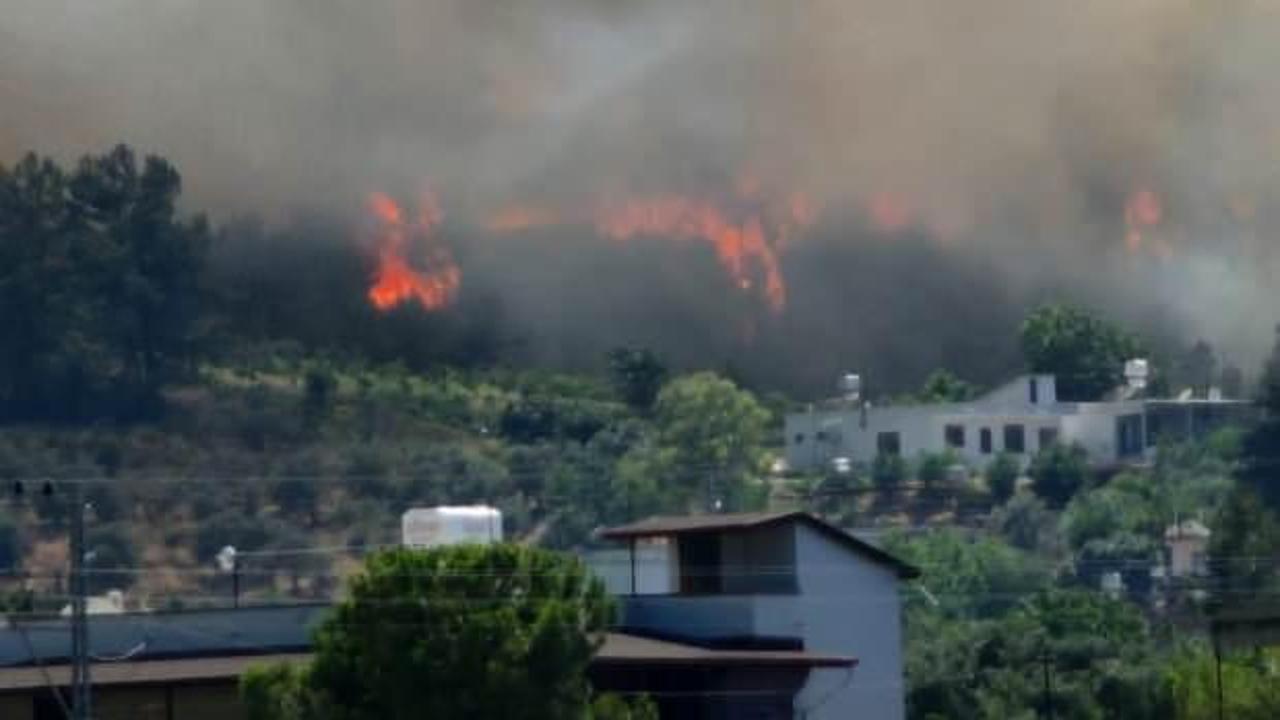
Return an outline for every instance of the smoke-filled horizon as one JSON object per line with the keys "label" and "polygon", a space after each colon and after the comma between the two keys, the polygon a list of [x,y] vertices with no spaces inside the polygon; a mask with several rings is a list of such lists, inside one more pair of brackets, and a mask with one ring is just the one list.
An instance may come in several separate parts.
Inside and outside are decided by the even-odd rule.
{"label": "smoke-filled horizon", "polygon": [[[1151,322],[1182,340],[1209,339],[1230,361],[1252,368],[1272,341],[1278,259],[1274,241],[1280,146],[1280,12],[1259,1],[1167,3],[1161,0],[1092,0],[1070,4],[1008,0],[820,0],[799,4],[754,0],[640,0],[532,0],[515,4],[449,0],[338,3],[303,0],[106,0],[77,4],[0,0],[0,163],[30,149],[66,158],[123,141],[171,159],[185,175],[188,205],[224,221],[249,213],[279,220],[322,213],[361,228],[371,194],[384,191],[410,207],[427,187],[439,195],[451,255],[461,264],[461,292],[479,282],[500,299],[546,356],[597,349],[584,335],[628,340],[612,318],[580,308],[583,298],[624,286],[631,314],[660,308],[670,335],[636,338],[681,352],[705,321],[733,325],[712,362],[748,346],[761,373],[792,373],[792,354],[846,353],[807,364],[802,385],[884,354],[912,366],[985,352],[982,338],[947,349],[929,345],[941,318],[964,317],[977,335],[1010,325],[1028,303],[1055,296],[1086,298],[1130,323]],[[785,206],[804,198],[802,230],[763,219],[763,249],[745,251],[750,268],[727,281],[709,271],[682,281],[676,303],[667,284],[620,278],[628,266],[610,261],[608,276],[572,257],[584,226],[611,240],[665,231],[653,208],[685,214],[743,201],[744,188]],[[786,285],[780,311],[754,309],[744,321],[721,312],[747,284],[759,295],[771,262]],[[627,229],[600,215],[606,206],[630,219]],[[538,245],[503,255],[502,240]],[[731,218],[748,237],[754,216]],[[521,293],[535,283],[565,292]],[[677,260],[659,264],[659,275],[681,269]]]}

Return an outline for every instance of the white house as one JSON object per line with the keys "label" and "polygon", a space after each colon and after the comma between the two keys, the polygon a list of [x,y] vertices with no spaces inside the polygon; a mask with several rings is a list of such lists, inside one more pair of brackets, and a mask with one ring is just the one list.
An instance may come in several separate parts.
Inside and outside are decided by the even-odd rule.
{"label": "white house", "polygon": [[[603,531],[600,536],[628,543],[626,563],[614,555],[605,558],[602,574],[611,590],[621,598],[620,632],[679,640],[696,646],[788,649],[815,659],[799,673],[793,665],[788,683],[777,685],[782,668],[771,670],[774,686],[783,690],[762,698],[759,675],[754,681],[717,680],[717,687],[756,687],[754,693],[707,693],[680,707],[677,700],[657,695],[663,718],[722,717],[901,720],[905,715],[900,582],[917,576],[919,571],[874,546],[804,512],[780,512],[655,518]],[[769,669],[766,658],[754,664],[756,673]],[[844,665],[828,661],[832,657],[850,659]]]}
{"label": "white house", "polygon": [[879,454],[914,455],[949,451],[970,467],[982,467],[999,453],[1009,453],[1025,459],[1056,442],[1078,444],[1087,451],[1092,464],[1103,466],[1145,459],[1162,437],[1199,437],[1225,423],[1243,419],[1250,411],[1249,403],[1216,397],[1204,398],[1149,399],[1136,392],[1121,392],[1120,399],[1087,403],[1058,401],[1055,376],[1043,374],[1024,375],[970,402],[875,407],[853,392],[785,417],[786,460],[789,469],[803,471],[829,467],[836,462],[869,462]]}

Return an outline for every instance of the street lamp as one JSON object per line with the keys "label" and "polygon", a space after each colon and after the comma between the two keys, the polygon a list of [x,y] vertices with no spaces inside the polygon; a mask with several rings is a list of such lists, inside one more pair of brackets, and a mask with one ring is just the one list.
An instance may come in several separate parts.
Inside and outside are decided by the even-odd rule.
{"label": "street lamp", "polygon": [[229,545],[223,547],[217,554],[215,558],[219,570],[225,573],[230,573],[232,577],[233,607],[239,608],[239,569],[237,559],[237,551],[235,547]]}

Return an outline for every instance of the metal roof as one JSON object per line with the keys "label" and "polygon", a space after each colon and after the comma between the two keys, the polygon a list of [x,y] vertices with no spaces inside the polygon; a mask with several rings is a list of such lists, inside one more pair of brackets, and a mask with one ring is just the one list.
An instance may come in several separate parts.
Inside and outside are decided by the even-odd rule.
{"label": "metal roof", "polygon": [[801,511],[767,512],[676,516],[655,516],[631,524],[600,530],[598,536],[605,539],[626,540],[650,537],[675,536],[690,534],[742,531],[772,525],[792,522],[805,524],[841,544],[848,549],[872,561],[893,568],[902,579],[911,579],[921,575],[918,569],[885,551],[809,513]]}
{"label": "metal roof", "polygon": [[[107,657],[127,656],[140,661],[192,657],[288,653],[310,648],[310,633],[330,608],[326,605],[289,605],[89,616],[90,650],[92,654]],[[71,651],[69,619],[21,620],[11,617],[9,627],[0,628],[0,667],[58,663],[68,661]]]}

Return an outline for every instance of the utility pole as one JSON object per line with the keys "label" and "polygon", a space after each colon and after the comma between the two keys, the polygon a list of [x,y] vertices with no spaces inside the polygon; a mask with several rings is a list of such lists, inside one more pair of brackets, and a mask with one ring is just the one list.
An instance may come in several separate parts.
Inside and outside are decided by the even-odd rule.
{"label": "utility pole", "polygon": [[[72,491],[69,537],[69,565],[71,604],[71,622],[70,629],[72,670],[71,681],[71,706],[69,716],[74,720],[92,720],[89,637],[87,614],[87,599],[88,589],[85,565],[86,557],[85,522],[86,503],[84,493],[84,481],[72,478],[68,482]],[[40,495],[51,502],[55,494],[55,485],[53,481],[46,479],[40,482]],[[12,491],[14,498],[22,498],[26,493],[26,481],[19,479],[13,483]],[[58,691],[53,689],[65,713],[67,709]]]}
{"label": "utility pole", "polygon": [[1046,719],[1053,720],[1054,716],[1053,697],[1053,693],[1050,662],[1051,664],[1052,657],[1047,650],[1041,654],[1040,658],[1042,662],[1044,687],[1044,701],[1046,713]]}
{"label": "utility pole", "polygon": [[1218,720],[1224,720],[1224,695],[1222,671],[1222,660],[1221,647],[1218,639],[1216,636],[1213,641],[1215,666],[1216,684],[1217,716]]}
{"label": "utility pole", "polygon": [[87,587],[85,565],[86,546],[85,537],[85,504],[83,482],[73,481],[73,500],[70,550],[72,590],[72,707],[74,720],[90,720],[92,716],[92,700],[89,655],[89,635],[87,617]]}

